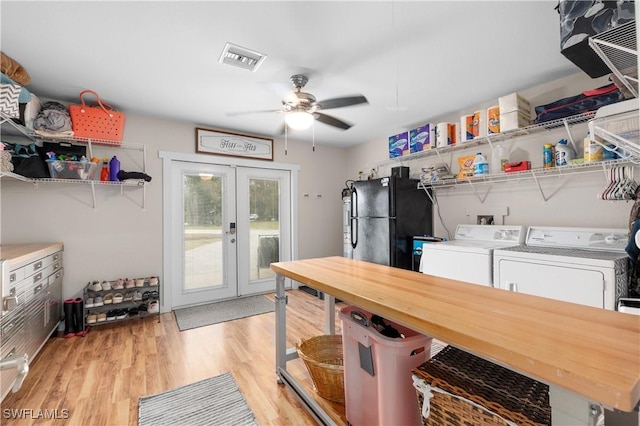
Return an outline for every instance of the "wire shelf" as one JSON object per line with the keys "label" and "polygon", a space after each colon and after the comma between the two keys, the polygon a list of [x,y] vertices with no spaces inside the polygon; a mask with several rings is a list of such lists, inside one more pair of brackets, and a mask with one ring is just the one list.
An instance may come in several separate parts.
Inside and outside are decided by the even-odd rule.
{"label": "wire shelf", "polygon": [[637,49],[636,26],[635,20],[621,25],[594,36],[589,39],[589,45],[598,55],[620,81],[627,87],[634,97],[638,97],[638,76],[637,63],[638,53]]}

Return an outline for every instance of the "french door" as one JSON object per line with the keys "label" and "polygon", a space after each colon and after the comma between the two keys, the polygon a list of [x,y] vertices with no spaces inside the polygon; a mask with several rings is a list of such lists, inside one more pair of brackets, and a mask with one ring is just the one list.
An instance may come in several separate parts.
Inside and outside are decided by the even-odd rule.
{"label": "french door", "polygon": [[291,258],[291,171],[283,170],[172,161],[171,180],[171,257],[173,265],[173,276],[171,288],[173,307],[193,305],[267,292],[275,290],[275,274],[269,268],[270,263]]}

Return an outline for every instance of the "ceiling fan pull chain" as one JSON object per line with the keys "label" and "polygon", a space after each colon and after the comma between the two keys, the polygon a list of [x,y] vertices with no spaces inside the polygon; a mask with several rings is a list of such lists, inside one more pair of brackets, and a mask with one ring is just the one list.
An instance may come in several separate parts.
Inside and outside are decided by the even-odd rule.
{"label": "ceiling fan pull chain", "polygon": [[312,151],[315,152],[315,119],[312,123]]}
{"label": "ceiling fan pull chain", "polygon": [[285,156],[287,156],[288,142],[288,134],[286,122],[284,127],[285,131]]}

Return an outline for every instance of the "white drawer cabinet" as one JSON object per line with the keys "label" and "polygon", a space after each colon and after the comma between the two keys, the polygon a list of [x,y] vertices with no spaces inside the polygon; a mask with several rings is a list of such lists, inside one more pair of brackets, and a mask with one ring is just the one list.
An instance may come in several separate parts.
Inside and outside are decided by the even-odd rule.
{"label": "white drawer cabinet", "polygon": [[[0,246],[2,313],[0,320],[0,360],[16,355],[28,354],[30,364],[44,345],[51,334],[56,330],[62,314],[63,246],[60,242],[40,244],[10,245]],[[0,370],[0,400],[4,398],[12,387],[17,375],[15,369]]]}

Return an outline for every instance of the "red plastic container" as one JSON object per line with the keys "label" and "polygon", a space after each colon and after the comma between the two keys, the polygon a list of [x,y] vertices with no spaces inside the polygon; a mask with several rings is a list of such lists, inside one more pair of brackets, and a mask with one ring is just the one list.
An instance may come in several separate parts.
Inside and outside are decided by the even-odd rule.
{"label": "red plastic container", "polygon": [[393,327],[402,334],[405,338],[392,338],[381,334],[371,322],[372,314],[355,306],[349,306],[340,310],[339,315],[342,325],[346,420],[353,426],[376,425],[421,425],[421,417],[415,391],[412,382],[412,370],[430,359],[430,354],[432,338],[385,319],[385,323]]}

